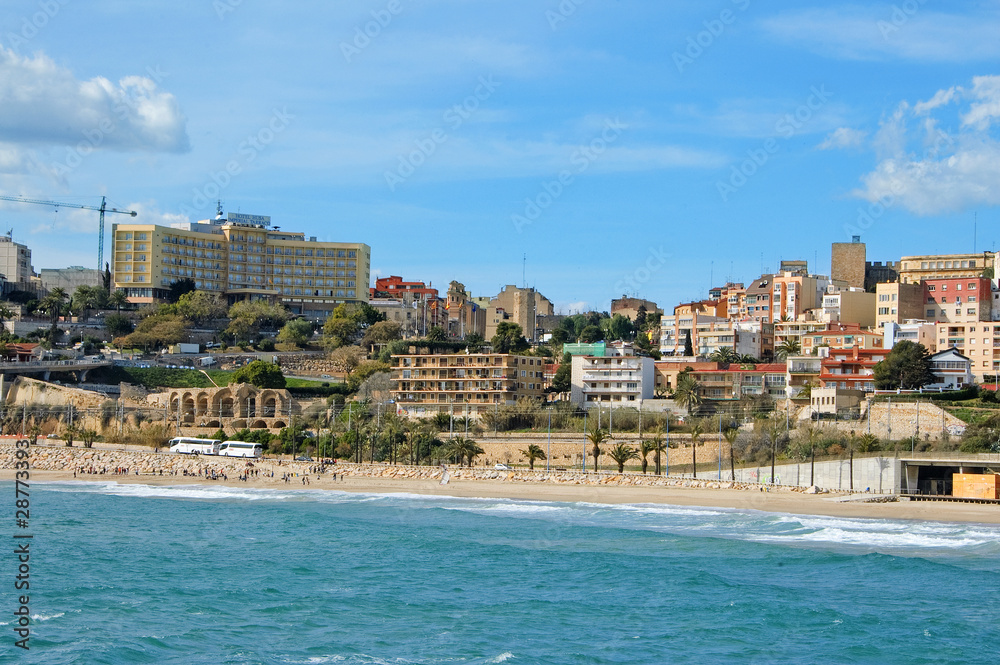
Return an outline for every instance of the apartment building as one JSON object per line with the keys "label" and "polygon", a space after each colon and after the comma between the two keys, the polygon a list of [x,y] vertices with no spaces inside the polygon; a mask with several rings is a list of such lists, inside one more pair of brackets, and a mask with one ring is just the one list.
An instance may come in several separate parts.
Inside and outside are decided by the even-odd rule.
{"label": "apartment building", "polygon": [[822,300],[822,310],[817,317],[820,321],[831,323],[837,322],[855,324],[866,328],[875,326],[876,317],[876,294],[868,293],[861,289],[855,288],[839,289],[834,285],[830,285]]}
{"label": "apartment building", "polygon": [[4,235],[0,235],[0,274],[6,279],[5,290],[10,291],[15,290],[36,291],[40,285],[40,281],[34,278],[31,249],[26,245],[13,241],[11,231]]}
{"label": "apartment building", "polygon": [[786,358],[786,398],[791,399],[807,399],[806,388],[813,388],[819,386],[819,377],[822,372],[822,363],[824,356],[817,355],[813,356],[790,356]]}
{"label": "apartment building", "polygon": [[493,354],[439,353],[412,346],[409,353],[392,356],[391,382],[393,398],[401,415],[419,417],[441,412],[447,413],[476,415],[501,405],[512,404],[523,397],[541,400],[544,394],[544,359],[512,354]]}
{"label": "apartment building", "polygon": [[974,376],[972,372],[972,363],[971,359],[961,354],[956,349],[951,348],[931,356],[931,371],[935,378],[935,382],[927,387],[932,388],[940,388],[946,390],[957,390],[974,382]]}
{"label": "apartment building", "polygon": [[863,349],[883,349],[883,335],[861,328],[858,324],[836,323],[831,323],[823,330],[802,335],[801,342],[801,355],[812,355],[817,353],[821,347],[828,347],[832,349],[848,349],[856,347]]}
{"label": "apartment building", "polygon": [[270,217],[232,213],[225,216],[221,212],[216,219],[167,227],[149,224],[113,224],[112,229],[113,287],[123,290],[134,304],[164,301],[172,282],[186,278],[194,280],[196,288],[225,296],[231,302],[246,299],[269,298],[281,301],[294,313],[316,319],[325,319],[340,303],[367,302],[370,273],[370,246],[360,243],[320,242],[299,232],[287,232],[271,226]]}
{"label": "apartment building", "polygon": [[873,374],[874,366],[888,355],[889,350],[877,348],[862,348],[857,346],[850,348],[831,349],[828,357],[821,358],[821,372],[819,376],[820,387],[859,390],[870,392],[875,390]]}
{"label": "apartment building", "polygon": [[973,321],[964,323],[936,323],[938,353],[953,349],[969,359],[973,376],[980,382],[993,382],[993,378],[1000,372],[1000,322],[996,323],[985,321]]}
{"label": "apartment building", "polygon": [[966,323],[992,320],[992,287],[990,279],[978,277],[962,278],[928,279],[923,280],[924,293],[924,319],[941,323]]}
{"label": "apartment building", "polygon": [[699,394],[703,399],[719,401],[724,400],[737,400],[745,396],[767,395],[775,399],[786,399],[786,365],[782,363],[749,365],[732,364],[727,366],[712,363],[716,367],[691,369],[691,376],[699,384]]}
{"label": "apartment building", "polygon": [[573,356],[571,367],[571,401],[576,404],[585,405],[592,403],[610,403],[640,407],[643,401],[654,397],[655,379],[654,362],[652,358],[627,355],[606,355],[602,356]]}
{"label": "apartment building", "polygon": [[882,331],[887,323],[900,324],[907,320],[924,319],[924,286],[918,283],[882,282],[875,285],[876,306],[875,319],[875,328]]}
{"label": "apartment building", "polygon": [[414,336],[424,336],[430,328],[437,326],[443,328],[447,326],[445,303],[438,295],[438,290],[430,287],[423,282],[416,281],[408,282],[397,276],[376,279],[375,286],[369,290],[369,304],[379,311],[386,314],[387,320],[400,323],[405,337]]}
{"label": "apartment building", "polygon": [[995,254],[990,252],[967,254],[939,255],[903,256],[900,261],[899,278],[900,283],[910,283],[917,284],[924,280],[979,277],[986,268],[993,265]]}
{"label": "apartment building", "polygon": [[643,308],[647,314],[663,313],[655,302],[642,299],[625,296],[621,298],[611,300],[610,315],[620,314],[633,321],[636,319],[640,308]]}
{"label": "apartment building", "polygon": [[802,345],[802,339],[804,335],[816,332],[824,331],[828,328],[828,324],[820,321],[806,320],[795,320],[775,323],[773,328],[774,334],[774,345],[776,349],[787,341],[798,341],[800,350]]}
{"label": "apartment building", "polygon": [[900,324],[889,322],[882,328],[884,339],[884,348],[891,349],[900,341],[908,341],[921,344],[933,354],[937,349],[937,329],[935,323],[918,320],[910,320]]}

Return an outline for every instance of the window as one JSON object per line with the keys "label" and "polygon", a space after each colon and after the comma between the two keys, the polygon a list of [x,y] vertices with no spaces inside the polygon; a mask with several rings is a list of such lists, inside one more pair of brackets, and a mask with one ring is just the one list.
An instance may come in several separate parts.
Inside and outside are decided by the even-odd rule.
{"label": "window", "polygon": [[967,287],[969,291],[970,290],[976,290],[976,285],[973,281],[973,283],[968,283]]}

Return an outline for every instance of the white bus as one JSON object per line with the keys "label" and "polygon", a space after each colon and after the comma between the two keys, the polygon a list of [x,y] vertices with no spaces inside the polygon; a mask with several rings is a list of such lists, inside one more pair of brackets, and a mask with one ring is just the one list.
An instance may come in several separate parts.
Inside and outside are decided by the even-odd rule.
{"label": "white bus", "polygon": [[262,454],[262,444],[237,441],[225,441],[221,443],[218,454],[221,456],[240,457],[259,458]]}
{"label": "white bus", "polygon": [[219,455],[221,440],[205,439],[186,437],[177,437],[169,440],[169,449],[171,453],[190,454]]}

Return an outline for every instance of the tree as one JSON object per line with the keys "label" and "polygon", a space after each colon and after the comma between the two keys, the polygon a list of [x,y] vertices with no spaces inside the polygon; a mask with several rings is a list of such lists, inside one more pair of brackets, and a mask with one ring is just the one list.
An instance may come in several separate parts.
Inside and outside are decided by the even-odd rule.
{"label": "tree", "polygon": [[176,303],[182,295],[196,290],[196,284],[194,280],[186,277],[171,282],[168,286],[167,300],[171,303]]}
{"label": "tree", "polygon": [[615,314],[608,321],[608,339],[628,341],[634,339],[636,330],[631,320],[620,314]]}
{"label": "tree", "polygon": [[693,423],[690,430],[691,437],[692,457],[692,462],[693,466],[692,471],[692,477],[696,479],[697,456],[696,451],[698,443],[698,440],[704,432],[704,425],[700,420]]}
{"label": "tree", "polygon": [[115,307],[117,312],[120,313],[122,308],[128,305],[129,301],[125,291],[121,290],[117,290],[109,295],[108,302],[107,304],[112,307]]}
{"label": "tree", "polygon": [[552,385],[553,392],[560,393],[569,392],[571,389],[571,364],[563,361],[559,366],[553,378]]}
{"label": "tree", "polygon": [[686,330],[685,335],[684,350],[684,354],[686,357],[690,357],[694,355],[694,353],[691,334],[691,330]]}
{"label": "tree", "polygon": [[655,451],[655,443],[651,440],[642,440],[640,443],[639,452],[639,456],[641,460],[641,469],[643,474],[647,474],[648,460],[648,454]]}
{"label": "tree", "polygon": [[305,319],[295,319],[286,322],[277,335],[277,341],[283,343],[292,344],[298,347],[304,347],[312,336],[313,330],[312,323]]}
{"label": "tree", "polygon": [[594,343],[604,339],[604,334],[600,327],[593,325],[589,325],[583,328],[579,336],[580,341],[584,343]]}
{"label": "tree", "polygon": [[[649,441],[653,448],[653,462],[656,466],[656,475],[660,475],[660,454],[663,453],[670,454],[670,441],[663,438],[663,433],[657,428],[656,435]],[[669,463],[670,459],[668,456],[667,460]]]}
{"label": "tree", "polygon": [[285,388],[287,382],[280,369],[277,365],[260,360],[256,360],[234,371],[230,378],[229,384],[248,383],[261,388]]}
{"label": "tree", "polygon": [[129,347],[141,347],[145,349],[167,346],[184,341],[187,337],[187,331],[184,319],[178,315],[168,314],[157,314],[142,319],[136,327],[134,332],[115,342],[120,346]]}
{"label": "tree", "polygon": [[709,357],[710,361],[716,362],[727,365],[736,362],[739,358],[739,354],[736,353],[735,349],[728,347],[721,347],[711,353]]}
{"label": "tree", "polygon": [[68,297],[66,291],[60,287],[54,287],[39,303],[38,308],[48,313],[52,327],[55,327],[62,312],[63,307]]}
{"label": "tree", "polygon": [[365,360],[360,363],[351,374],[347,377],[347,381],[349,389],[354,391],[358,390],[362,383],[372,375],[382,372],[389,373],[391,370],[391,366],[384,362],[369,360]]}
{"label": "tree", "polygon": [[392,321],[381,321],[373,324],[366,329],[361,341],[362,345],[373,349],[377,346],[383,346],[393,341],[401,339],[402,335],[402,328],[399,323]]}
{"label": "tree", "polygon": [[105,262],[105,267],[101,277],[103,290],[110,295],[112,286],[112,277],[109,262]]}
{"label": "tree", "polygon": [[261,329],[273,330],[281,327],[290,317],[289,311],[279,303],[273,303],[262,300],[244,300],[233,304],[229,309],[228,314],[230,322],[223,334],[229,337],[236,342],[248,342],[259,337]]}
{"label": "tree", "polygon": [[520,451],[528,460],[530,470],[533,470],[535,460],[543,460],[547,459],[544,450],[536,444],[531,444],[528,448]]}
{"label": "tree", "polygon": [[607,438],[607,432],[601,428],[595,426],[594,429],[587,433],[586,437],[592,446],[590,455],[594,457],[594,471],[597,472],[598,468],[598,462],[599,458],[602,453],[601,445]]}
{"label": "tree", "polygon": [[439,326],[432,326],[427,332],[424,338],[425,340],[434,342],[439,341],[446,341],[447,336],[443,328]]}
{"label": "tree", "polygon": [[731,469],[731,480],[735,482],[735,459],[734,446],[739,435],[740,431],[737,427],[729,427],[724,429],[723,435],[729,447],[729,453]]}
{"label": "tree", "polygon": [[230,309],[221,295],[201,290],[196,290],[182,294],[177,301],[177,313],[183,316],[196,325],[201,325],[213,320],[226,318]]}
{"label": "tree", "polygon": [[83,320],[87,320],[91,309],[100,308],[106,305],[108,296],[107,292],[103,288],[83,285],[77,287],[71,299],[70,307],[73,312]]}
{"label": "tree", "polygon": [[935,381],[931,368],[930,353],[922,344],[904,340],[897,343],[883,360],[876,364],[873,370],[874,379],[876,388],[881,390],[902,389],[916,389]]}
{"label": "tree", "polygon": [[514,352],[521,352],[527,350],[530,345],[524,337],[522,329],[519,324],[508,322],[499,323],[495,334],[491,339],[491,343],[494,353],[503,354]]}
{"label": "tree", "polygon": [[346,375],[350,375],[364,359],[364,353],[359,347],[353,346],[343,346],[333,350],[328,357],[334,368]]}
{"label": "tree", "polygon": [[688,371],[682,371],[678,376],[677,386],[674,393],[673,398],[676,403],[686,409],[689,415],[701,404],[702,399],[699,393],[700,385]]}
{"label": "tree", "polygon": [[799,338],[788,337],[775,348],[775,355],[778,360],[784,361],[790,356],[800,355],[801,351],[801,346]]}
{"label": "tree", "polygon": [[607,453],[618,466],[618,472],[622,473],[624,469],[624,464],[633,459],[636,459],[640,456],[637,450],[626,443],[622,442],[613,446]]}
{"label": "tree", "polygon": [[117,313],[108,315],[104,319],[104,326],[112,338],[120,337],[131,334],[134,329],[134,324],[128,316]]}
{"label": "tree", "polygon": [[467,334],[464,341],[467,345],[467,349],[469,353],[477,353],[481,352],[485,343],[484,337],[478,333],[474,332]]}
{"label": "tree", "polygon": [[352,344],[356,340],[360,330],[358,323],[354,319],[332,316],[325,321],[323,328],[323,343],[327,348],[334,349]]}

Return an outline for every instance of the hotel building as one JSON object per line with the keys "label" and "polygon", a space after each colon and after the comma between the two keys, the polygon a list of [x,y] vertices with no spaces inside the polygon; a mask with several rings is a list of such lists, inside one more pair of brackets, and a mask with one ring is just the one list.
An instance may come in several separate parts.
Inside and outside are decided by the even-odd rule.
{"label": "hotel building", "polygon": [[504,354],[433,353],[415,346],[406,354],[393,355],[391,374],[392,392],[399,414],[417,417],[441,412],[474,415],[500,405],[513,404],[520,398],[525,397],[541,400],[544,394],[544,358]]}
{"label": "hotel building", "polygon": [[159,302],[165,299],[173,282],[186,278],[193,280],[198,289],[223,295],[230,301],[265,298],[279,300],[294,313],[316,319],[325,319],[340,303],[367,302],[370,273],[370,246],[360,243],[320,242],[299,232],[287,232],[271,226],[270,217],[232,213],[224,217],[221,211],[216,219],[167,227],[148,224],[114,224],[112,228],[113,288],[124,290],[130,301],[137,304]]}

